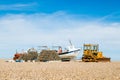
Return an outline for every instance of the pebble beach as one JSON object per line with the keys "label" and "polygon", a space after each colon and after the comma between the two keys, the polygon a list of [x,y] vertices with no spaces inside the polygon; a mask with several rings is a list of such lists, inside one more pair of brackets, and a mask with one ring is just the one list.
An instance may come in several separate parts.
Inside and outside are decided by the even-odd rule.
{"label": "pebble beach", "polygon": [[120,62],[88,62],[73,61],[67,62],[54,61],[50,62],[25,62],[21,63],[17,62],[12,63],[6,62],[2,60],[0,60],[0,80],[120,80]]}

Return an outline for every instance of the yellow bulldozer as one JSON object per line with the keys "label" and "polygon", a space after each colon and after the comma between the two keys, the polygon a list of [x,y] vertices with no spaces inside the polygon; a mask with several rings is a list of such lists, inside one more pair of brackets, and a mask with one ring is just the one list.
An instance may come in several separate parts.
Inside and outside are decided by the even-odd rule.
{"label": "yellow bulldozer", "polygon": [[82,61],[85,62],[110,62],[110,58],[104,57],[102,52],[100,51],[99,50],[99,45],[97,44],[84,44],[83,48],[83,52]]}

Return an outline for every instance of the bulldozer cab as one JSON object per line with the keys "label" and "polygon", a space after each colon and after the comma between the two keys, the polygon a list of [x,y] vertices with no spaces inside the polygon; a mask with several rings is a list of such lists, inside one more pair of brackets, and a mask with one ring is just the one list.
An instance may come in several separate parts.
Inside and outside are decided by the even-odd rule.
{"label": "bulldozer cab", "polygon": [[84,55],[91,56],[97,56],[99,51],[99,49],[98,51],[99,45],[97,44],[84,44]]}
{"label": "bulldozer cab", "polygon": [[100,45],[96,44],[84,44],[84,52],[85,50],[98,51],[98,46]]}

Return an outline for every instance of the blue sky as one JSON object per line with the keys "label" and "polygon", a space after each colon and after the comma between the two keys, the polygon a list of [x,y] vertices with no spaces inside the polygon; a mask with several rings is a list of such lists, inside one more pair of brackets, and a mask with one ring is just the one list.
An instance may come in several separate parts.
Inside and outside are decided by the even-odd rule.
{"label": "blue sky", "polygon": [[[26,13],[28,14],[41,12],[39,13],[52,13],[58,11],[63,11],[73,14],[82,14],[86,15],[85,14],[93,16],[102,16],[107,15],[114,12],[119,11],[119,6],[120,8],[119,1],[120,0],[73,0],[75,1],[71,0],[59,0],[61,1],[55,0],[45,0],[47,1],[41,0],[11,0],[13,1],[9,0],[4,0],[0,1],[1,8],[3,5],[3,9],[1,9],[2,14],[3,13],[8,13],[6,12],[13,13]],[[19,10],[14,9],[16,8]],[[5,8],[6,7],[8,8]]]}
{"label": "blue sky", "polygon": [[[118,0],[58,0],[11,0],[1,0],[0,3],[0,37],[1,35],[0,42],[0,49],[1,53],[0,58],[12,58],[16,50],[20,51],[23,49],[27,50],[28,48],[35,47],[42,45],[46,45],[50,46],[54,45],[69,46],[68,39],[71,39],[74,45],[78,47],[82,48],[83,44],[86,43],[93,43],[100,44],[100,50],[103,51],[104,55],[112,58],[112,60],[120,60],[120,52],[119,54],[120,49],[119,44],[120,46],[120,36],[119,38],[120,32],[120,4],[119,6],[120,1]],[[82,50],[81,53],[82,55]]]}

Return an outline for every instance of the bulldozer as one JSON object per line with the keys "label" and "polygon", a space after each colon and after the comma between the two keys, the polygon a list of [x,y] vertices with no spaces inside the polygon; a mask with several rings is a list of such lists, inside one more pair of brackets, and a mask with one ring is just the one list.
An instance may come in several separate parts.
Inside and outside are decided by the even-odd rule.
{"label": "bulldozer", "polygon": [[106,57],[104,57],[102,52],[100,51],[99,50],[99,45],[97,44],[84,44],[83,46],[83,50],[82,61],[85,62],[110,62],[110,58]]}

